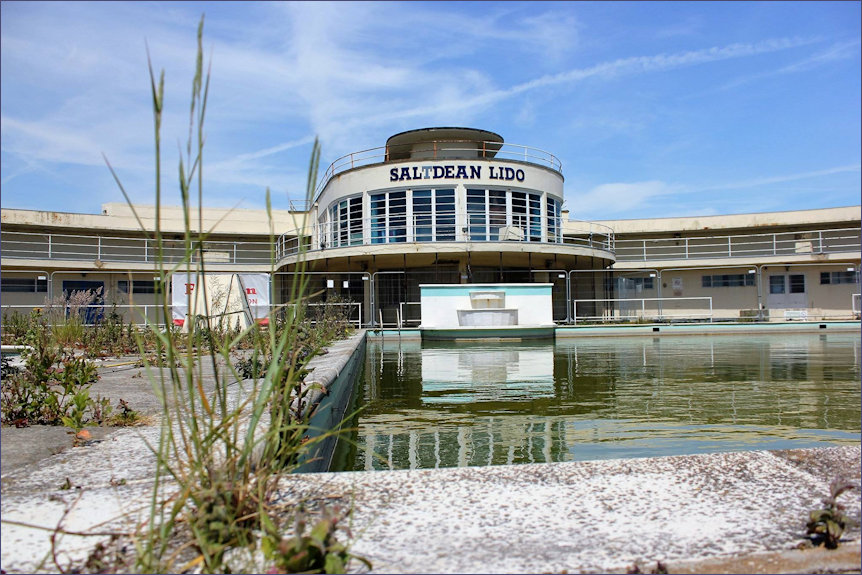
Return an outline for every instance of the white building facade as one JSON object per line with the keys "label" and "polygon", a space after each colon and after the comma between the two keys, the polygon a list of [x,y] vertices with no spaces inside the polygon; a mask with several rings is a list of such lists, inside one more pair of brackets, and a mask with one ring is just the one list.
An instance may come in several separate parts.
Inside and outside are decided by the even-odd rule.
{"label": "white building facade", "polygon": [[[381,148],[346,155],[329,166],[312,201],[293,210],[273,212],[271,223],[263,210],[203,210],[205,239],[197,255],[208,271],[222,273],[268,273],[271,306],[289,302],[292,281],[302,268],[319,303],[348,302],[356,324],[409,327],[421,323],[420,284],[550,283],[555,323],[685,321],[785,321],[857,318],[859,313],[860,206],[801,211],[700,217],[590,222],[570,220],[564,202],[564,179],[561,162],[549,152],[507,143],[497,133],[465,128],[427,128],[394,135]],[[130,319],[142,320],[155,300],[155,215],[151,206],[135,206],[147,230],[141,230],[128,205],[106,204],[101,215],[2,209],[1,285],[3,314],[25,313],[66,291],[102,288],[104,306],[113,304]],[[179,262],[184,252],[182,213],[178,208],[162,208],[163,259]]]}

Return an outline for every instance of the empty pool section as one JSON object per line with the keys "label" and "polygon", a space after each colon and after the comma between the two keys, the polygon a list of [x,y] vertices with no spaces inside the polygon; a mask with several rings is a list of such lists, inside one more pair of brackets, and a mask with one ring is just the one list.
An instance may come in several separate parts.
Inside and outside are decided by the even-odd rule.
{"label": "empty pool section", "polygon": [[[100,288],[102,296],[87,317],[100,318],[106,305],[135,323],[184,321],[192,310],[175,309],[165,318],[154,304],[160,289],[214,291],[206,284],[233,277],[223,290],[234,295],[220,313],[232,321],[262,321],[270,310],[288,305],[296,272],[306,269],[313,306],[343,306],[357,327],[429,331],[438,318],[422,300],[427,286],[464,286],[464,300],[449,314],[450,327],[460,330],[520,330],[552,324],[577,329],[609,324],[676,324],[725,322],[795,325],[855,321],[860,318],[860,205],[799,211],[588,222],[577,219],[581,190],[565,181],[564,163],[577,164],[578,158],[560,158],[538,147],[506,142],[500,134],[478,128],[430,127],[394,134],[380,147],[350,153],[330,162],[309,202],[294,202],[289,210],[272,210],[270,227],[266,210],[207,208],[188,216],[205,235],[196,245],[194,260],[185,265],[184,214],[180,208],[160,206],[161,244],[154,239],[156,212],[154,206],[108,203],[99,214],[22,210],[8,207],[15,199],[4,198],[2,212],[2,304],[4,316],[27,312],[66,292]],[[508,286],[535,285],[547,294],[541,306],[521,306]],[[159,257],[186,279],[168,278],[162,286],[154,271]],[[196,276],[199,262],[210,275]],[[171,300],[189,301],[184,292]]]}

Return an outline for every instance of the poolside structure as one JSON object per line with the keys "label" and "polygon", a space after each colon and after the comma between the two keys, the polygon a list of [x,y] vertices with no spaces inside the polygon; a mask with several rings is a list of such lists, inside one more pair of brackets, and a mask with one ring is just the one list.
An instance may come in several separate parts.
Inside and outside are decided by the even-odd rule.
{"label": "poolside structure", "polygon": [[[269,294],[253,305],[281,305],[289,299],[291,280],[301,259],[306,262],[319,303],[349,305],[355,323],[372,327],[416,327],[423,323],[420,286],[445,285],[547,284],[551,295],[551,321],[557,325],[612,322],[755,321],[793,321],[859,318],[860,206],[784,212],[589,222],[569,218],[578,211],[576,192],[565,207],[563,164],[550,152],[507,142],[491,131],[443,126],[409,131],[391,136],[383,147],[344,155],[328,167],[311,202],[273,213],[276,261],[271,265],[269,231],[264,210],[203,209],[202,222],[208,238],[197,253],[209,272],[220,274],[267,274]],[[101,214],[77,214],[2,208],[1,302],[4,312],[27,311],[66,291],[103,288],[103,301],[139,322],[146,313],[156,322],[154,276],[156,249],[151,233],[142,232],[128,205],[105,203]],[[178,208],[162,208],[165,259],[176,262],[184,252],[182,211]],[[134,207],[149,232],[155,227],[152,206]]]}

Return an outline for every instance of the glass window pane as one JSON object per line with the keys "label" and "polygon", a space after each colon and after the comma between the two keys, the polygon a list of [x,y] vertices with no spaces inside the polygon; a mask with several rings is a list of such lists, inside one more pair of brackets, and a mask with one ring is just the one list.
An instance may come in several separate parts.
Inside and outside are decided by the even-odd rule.
{"label": "glass window pane", "polygon": [[489,190],[488,202],[489,232],[489,240],[498,242],[500,234],[500,228],[506,226],[506,192],[502,190]]}
{"label": "glass window pane", "polygon": [[805,276],[801,274],[794,274],[789,276],[789,282],[790,286],[789,293],[794,294],[805,293]]}
{"label": "glass window pane", "polygon": [[467,211],[469,234],[469,240],[474,241],[487,241],[486,196],[486,190],[467,189]]}
{"label": "glass window pane", "polygon": [[785,277],[782,275],[774,275],[770,277],[769,294],[785,294]]}
{"label": "glass window pane", "polygon": [[355,245],[363,243],[362,208],[362,197],[360,196],[349,199],[349,219],[348,223],[349,227],[349,245]]}
{"label": "glass window pane", "polygon": [[455,241],[455,196],[454,189],[442,189],[435,191],[436,231],[436,239],[439,241]]}
{"label": "glass window pane", "polygon": [[371,212],[371,243],[386,243],[386,216],[387,212],[386,201],[386,193],[374,194],[370,196]]}

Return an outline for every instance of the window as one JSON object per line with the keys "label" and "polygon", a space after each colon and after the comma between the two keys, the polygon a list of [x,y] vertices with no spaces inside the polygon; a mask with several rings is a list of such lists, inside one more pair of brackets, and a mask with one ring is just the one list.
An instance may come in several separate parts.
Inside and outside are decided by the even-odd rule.
{"label": "window", "polygon": [[525,241],[541,241],[541,213],[540,208],[541,198],[540,194],[513,191],[511,192],[512,204],[512,225],[523,231]]}
{"label": "window", "polygon": [[469,240],[474,241],[487,241],[487,232],[486,225],[487,221],[486,212],[486,190],[472,189],[467,189],[467,211],[469,235]]}
{"label": "window", "polygon": [[371,216],[371,243],[381,243],[407,242],[407,191],[394,191],[370,194]]}
{"label": "window", "polygon": [[330,225],[330,246],[336,247],[361,244],[363,240],[362,219],[362,196],[358,196],[341,200],[331,206],[329,219]]}
{"label": "window", "polygon": [[654,278],[650,277],[629,277],[625,278],[619,278],[619,287],[620,291],[627,290],[634,290],[638,292],[645,290],[650,290],[654,289]]}
{"label": "window", "polygon": [[785,294],[785,277],[782,275],[771,275],[769,283],[769,294]]}
{"label": "window", "polygon": [[[132,294],[150,294],[157,293],[157,283],[152,281],[132,281]],[[129,294],[129,280],[118,280],[117,285],[119,293]]]}
{"label": "window", "polygon": [[720,275],[708,275],[702,276],[702,287],[734,287],[755,286],[755,274],[722,274]]}
{"label": "window", "polygon": [[793,274],[789,276],[789,293],[794,294],[805,293],[805,276],[801,274]]}
{"label": "window", "polygon": [[[542,241],[542,223],[541,194],[522,191],[467,189],[467,222],[470,241],[499,241],[516,239],[526,241]],[[548,217],[559,219],[559,202],[550,199],[551,204],[548,213]],[[549,241],[555,241],[553,233],[559,233],[559,226],[549,228]]]}
{"label": "window", "polygon": [[548,224],[548,241],[556,243],[562,243],[561,209],[561,202],[555,199],[549,198],[547,200]]}
{"label": "window", "polygon": [[831,272],[821,272],[820,277],[820,285],[826,285],[849,284],[854,284],[858,282],[858,274],[854,271],[835,271]]}
{"label": "window", "polygon": [[7,278],[0,279],[0,291],[7,293],[30,293],[47,292],[47,278],[43,279],[33,278]]}
{"label": "window", "polygon": [[432,189],[430,190],[414,190],[412,194],[414,229],[414,240],[418,242],[437,241],[455,241],[455,189]]}
{"label": "window", "polygon": [[489,238],[492,242],[500,240],[500,229],[507,225],[506,204],[506,191],[500,190],[489,190],[488,199],[488,206]]}

